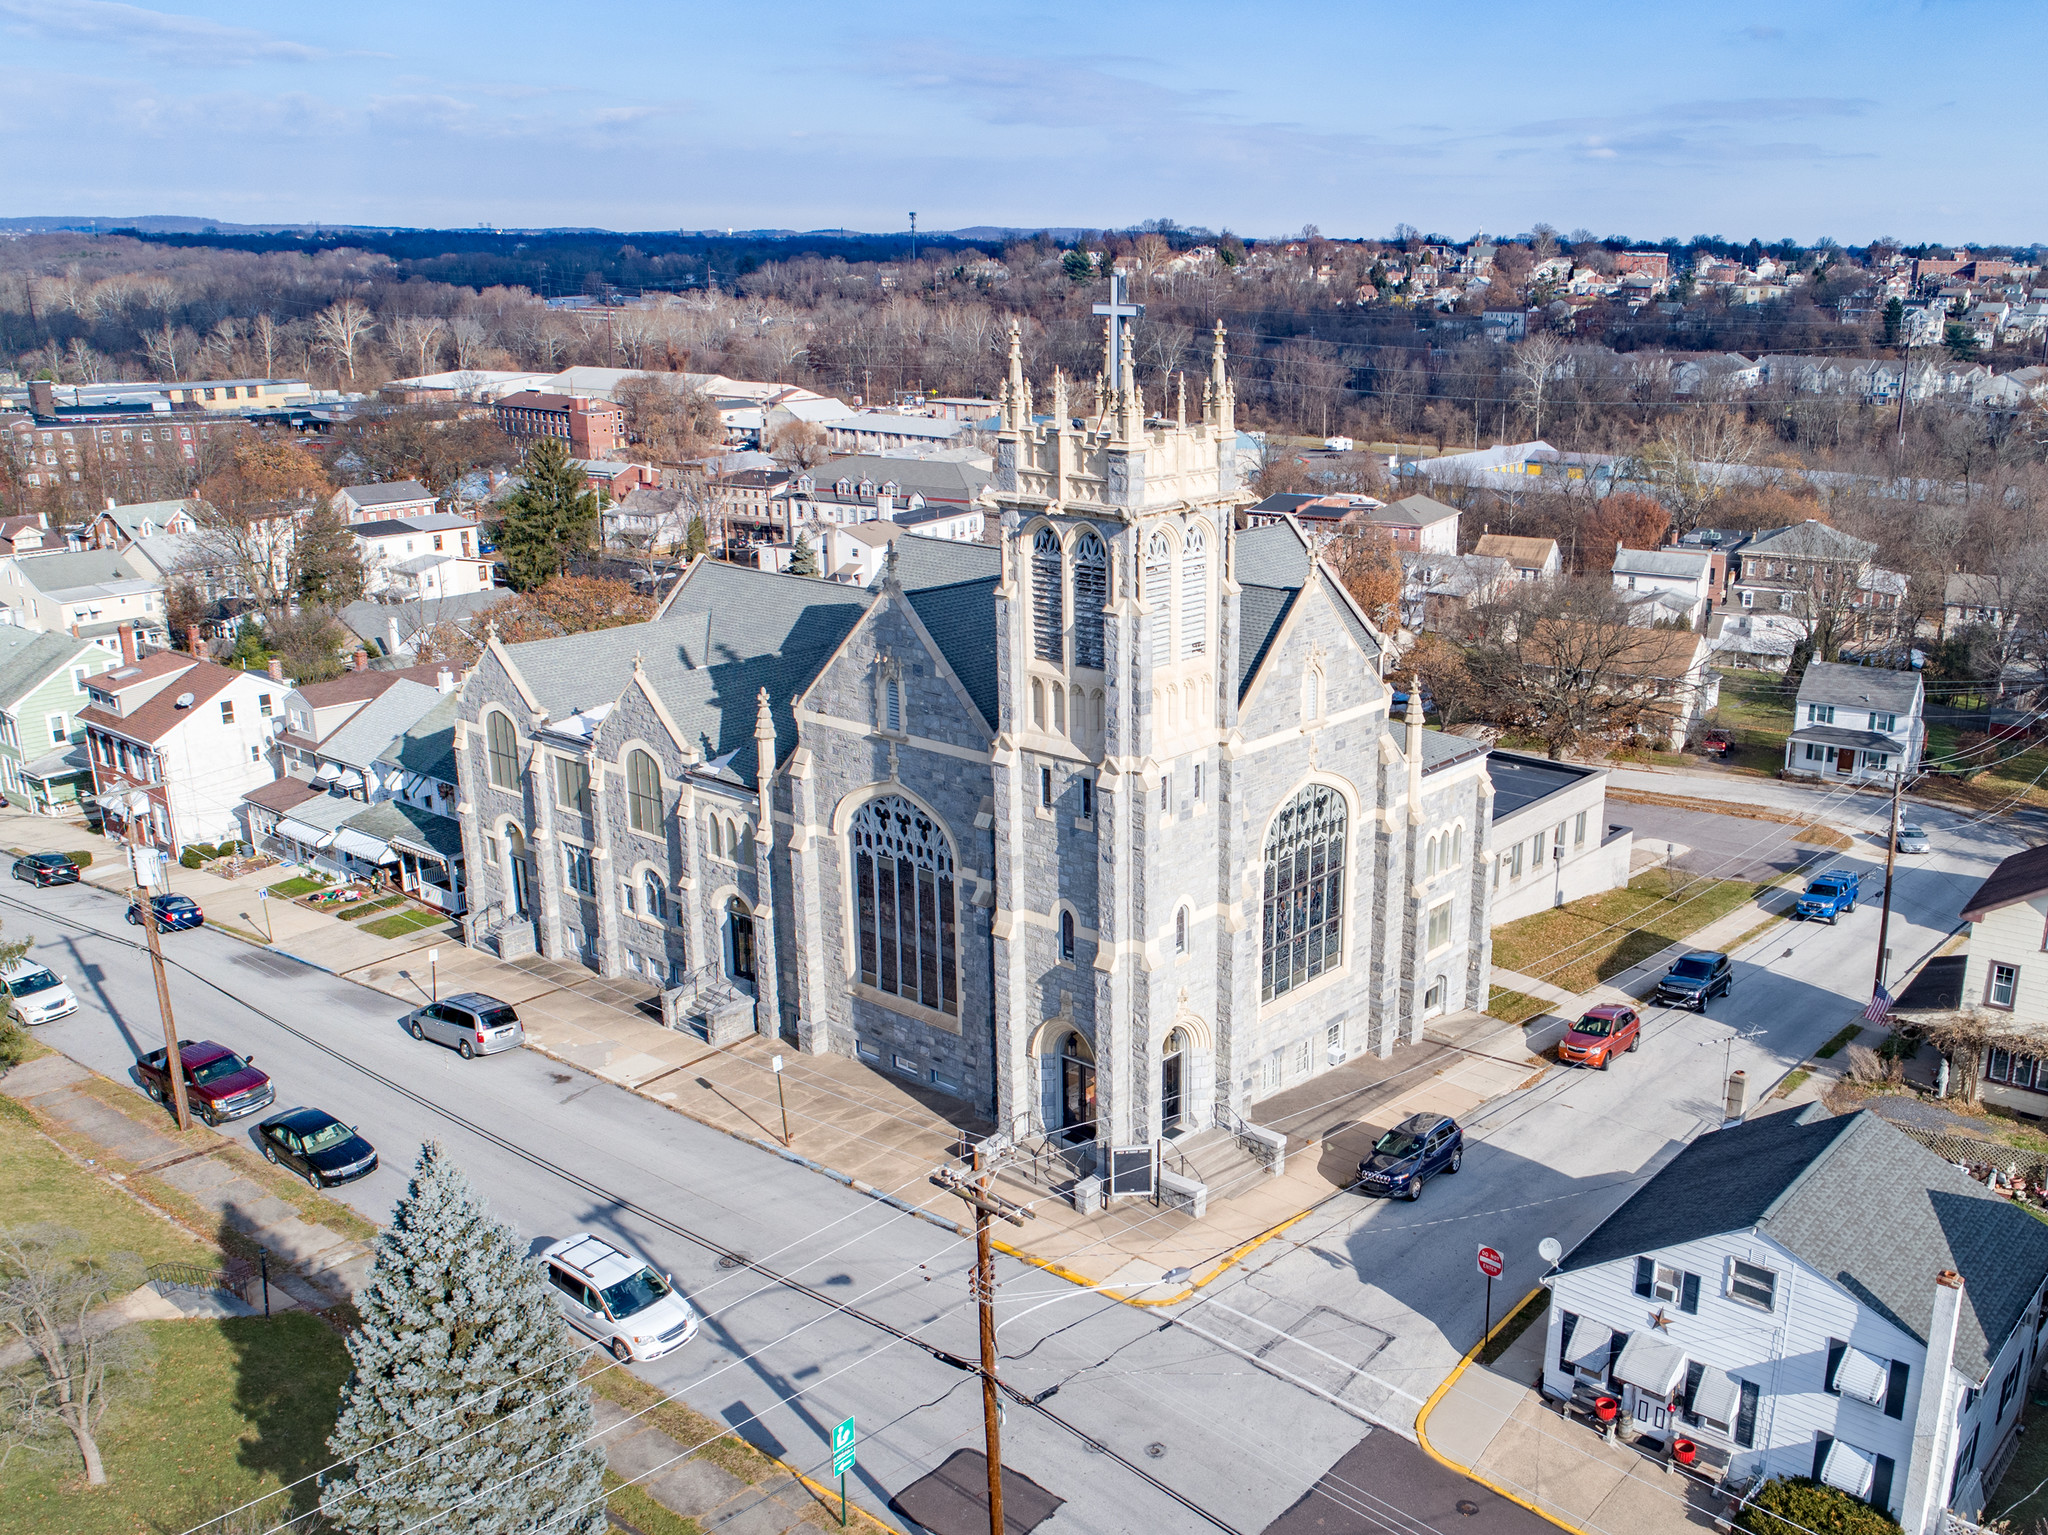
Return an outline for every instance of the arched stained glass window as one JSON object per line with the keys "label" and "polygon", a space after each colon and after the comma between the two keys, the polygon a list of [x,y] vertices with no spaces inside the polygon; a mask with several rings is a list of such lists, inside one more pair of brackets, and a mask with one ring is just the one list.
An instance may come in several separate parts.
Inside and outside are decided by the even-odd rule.
{"label": "arched stained glass window", "polygon": [[1344,798],[1330,785],[1311,784],[1276,816],[1265,844],[1261,990],[1267,1002],[1336,966],[1342,961],[1342,921],[1347,815]]}
{"label": "arched stained glass window", "polygon": [[1031,561],[1032,610],[1034,633],[1034,656],[1058,665],[1064,662],[1063,634],[1062,551],[1058,535],[1052,528],[1041,526],[1034,536]]}
{"label": "arched stained glass window", "polygon": [[1172,659],[1171,615],[1172,601],[1172,540],[1165,530],[1154,532],[1147,546],[1143,577],[1143,599],[1151,613],[1151,661],[1154,666],[1163,666]]}
{"label": "arched stained glass window", "polygon": [[662,806],[659,769],[654,759],[647,751],[636,749],[629,753],[627,760],[627,795],[630,825],[634,831],[658,835],[662,828]]}
{"label": "arched stained glass window", "polygon": [[515,731],[511,719],[503,711],[493,710],[486,714],[487,755],[489,781],[498,789],[516,790],[519,786],[519,770]]}
{"label": "arched stained glass window", "polygon": [[1206,546],[1203,532],[1198,528],[1190,531],[1182,551],[1180,590],[1180,656],[1185,657],[1206,653],[1208,600],[1206,577]]}
{"label": "arched stained glass window", "polygon": [[913,804],[894,795],[869,801],[856,812],[849,830],[849,850],[853,864],[861,980],[871,987],[950,1014],[958,1013],[953,852],[944,831]]}
{"label": "arched stained glass window", "polygon": [[1076,543],[1073,560],[1074,640],[1074,665],[1098,669],[1104,667],[1104,626],[1103,609],[1107,599],[1107,554],[1102,540],[1091,532],[1083,535]]}

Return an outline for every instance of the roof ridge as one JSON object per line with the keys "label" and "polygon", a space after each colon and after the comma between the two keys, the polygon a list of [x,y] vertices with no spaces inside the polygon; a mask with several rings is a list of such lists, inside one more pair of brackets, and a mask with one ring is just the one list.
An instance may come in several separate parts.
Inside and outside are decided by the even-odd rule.
{"label": "roof ridge", "polygon": [[1840,1121],[1830,1120],[1830,1124],[1839,1123],[1841,1127],[1800,1169],[1777,1193],[1754,1222],[1757,1227],[1765,1226],[1784,1206],[1787,1202],[1855,1132],[1859,1123],[1866,1119],[1876,1121],[1878,1117],[1860,1109],[1855,1115],[1841,1116]]}

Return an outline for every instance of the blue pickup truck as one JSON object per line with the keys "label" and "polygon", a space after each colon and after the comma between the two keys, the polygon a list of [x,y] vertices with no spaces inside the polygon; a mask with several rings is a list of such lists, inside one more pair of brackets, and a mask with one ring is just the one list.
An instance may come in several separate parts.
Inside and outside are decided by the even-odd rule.
{"label": "blue pickup truck", "polygon": [[1857,872],[1839,869],[1826,872],[1812,880],[1795,905],[1792,915],[1801,920],[1826,920],[1832,926],[1843,915],[1854,912],[1858,899],[1860,876]]}

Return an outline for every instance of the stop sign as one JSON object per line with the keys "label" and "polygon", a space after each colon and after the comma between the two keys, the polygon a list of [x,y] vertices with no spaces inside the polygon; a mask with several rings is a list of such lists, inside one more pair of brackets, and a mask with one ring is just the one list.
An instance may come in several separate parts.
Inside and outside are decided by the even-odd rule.
{"label": "stop sign", "polygon": [[1480,1272],[1489,1279],[1499,1277],[1504,1269],[1504,1260],[1502,1254],[1495,1248],[1488,1246],[1479,1246],[1477,1253],[1477,1265]]}

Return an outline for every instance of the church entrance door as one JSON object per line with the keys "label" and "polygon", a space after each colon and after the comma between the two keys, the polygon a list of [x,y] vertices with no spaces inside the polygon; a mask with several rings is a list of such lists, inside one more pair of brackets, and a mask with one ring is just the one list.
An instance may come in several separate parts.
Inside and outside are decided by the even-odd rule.
{"label": "church entrance door", "polygon": [[728,937],[730,973],[734,979],[751,983],[755,981],[754,928],[753,919],[742,901],[735,897],[728,902]]}
{"label": "church entrance door", "polygon": [[508,825],[506,832],[510,890],[512,899],[512,916],[525,917],[531,915],[533,905],[532,896],[533,871],[524,836],[518,827]]}
{"label": "church entrance door", "polygon": [[1069,1033],[1062,1050],[1062,1076],[1061,1133],[1069,1143],[1093,1140],[1096,1134],[1096,1072],[1090,1049],[1077,1033]]}
{"label": "church entrance door", "polygon": [[1183,1111],[1183,1065],[1186,1043],[1185,1032],[1176,1028],[1168,1036],[1162,1061],[1161,1084],[1161,1135],[1172,1135],[1180,1129]]}

